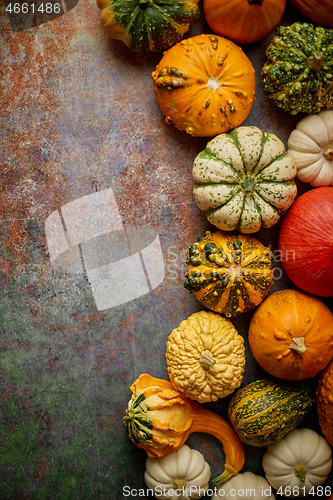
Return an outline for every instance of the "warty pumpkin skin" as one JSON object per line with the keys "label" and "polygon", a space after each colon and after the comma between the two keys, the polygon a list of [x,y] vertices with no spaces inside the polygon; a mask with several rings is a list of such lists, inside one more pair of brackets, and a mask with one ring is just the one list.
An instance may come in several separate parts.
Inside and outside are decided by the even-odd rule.
{"label": "warty pumpkin skin", "polygon": [[231,130],[241,124],[249,114],[255,99],[255,71],[251,62],[240,47],[225,38],[214,35],[201,34],[178,43],[165,52],[161,60],[152,74],[156,99],[165,117],[167,123],[173,123],[179,130],[184,131],[193,136],[211,137]]}
{"label": "warty pumpkin skin", "polygon": [[333,314],[327,306],[320,299],[293,289],[288,290],[284,289],[271,294],[259,305],[250,322],[248,335],[250,349],[255,359],[266,372],[280,379],[293,381],[302,380],[312,377],[324,369],[333,356]]}
{"label": "warty pumpkin skin", "polygon": [[188,31],[200,18],[200,11],[197,4],[200,0],[97,0],[97,5],[102,11],[100,21],[105,32],[109,37],[121,40],[133,51],[140,53],[151,51],[164,51],[183,38],[184,33]]}
{"label": "warty pumpkin skin", "polygon": [[198,241],[188,248],[187,257],[188,269],[184,276],[188,279],[184,284],[185,288],[195,295],[202,305],[215,312],[221,313],[230,318],[248,311],[258,305],[269,293],[273,280],[273,255],[270,249],[261,244],[258,240],[251,235],[245,235],[220,231],[213,233],[207,231],[204,237],[198,239]]}
{"label": "warty pumpkin skin", "polygon": [[316,395],[316,400],[317,412],[322,433],[330,445],[333,446],[333,358],[323,371],[320,377],[317,388]]}
{"label": "warty pumpkin skin", "polygon": [[132,442],[139,448],[145,449],[149,457],[161,457],[180,448],[185,442],[190,434],[196,432],[204,432],[212,435],[218,439],[222,444],[225,457],[225,470],[215,481],[222,483],[238,473],[243,467],[245,460],[244,448],[236,433],[227,421],[215,413],[187,398],[175,389],[169,381],[156,378],[144,373],[140,375],[131,386],[132,396],[129,402],[123,421]]}
{"label": "warty pumpkin skin", "polygon": [[333,19],[332,0],[290,0],[291,3],[297,10],[311,21],[325,27],[329,27],[333,28]]}
{"label": "warty pumpkin skin", "polygon": [[278,383],[268,379],[261,379],[253,382],[239,389],[233,396],[229,404],[228,411],[229,418],[241,441],[247,444],[258,448],[268,445],[277,441],[287,434],[291,430],[299,425],[305,415],[314,403],[314,391],[310,384],[302,383]]}
{"label": "warty pumpkin skin", "polygon": [[221,134],[208,142],[205,149],[198,154],[194,161],[192,174],[194,182],[193,195],[197,206],[204,211],[210,223],[225,231],[237,230],[247,234],[256,232],[263,228],[268,228],[277,223],[282,212],[290,207],[296,197],[297,189],[294,179],[297,171],[293,158],[287,153],[281,140],[275,134],[263,132],[255,126],[241,126],[229,133]]}
{"label": "warty pumpkin skin", "polygon": [[323,108],[330,108],[333,104],[333,29],[320,26],[315,27],[308,23],[295,23],[290,26],[277,26],[274,37],[268,46],[266,52],[267,60],[262,69],[262,80],[264,88],[268,95],[279,107],[293,115],[299,113],[316,114]]}
{"label": "warty pumpkin skin", "polygon": [[240,44],[246,44],[258,41],[269,35],[282,19],[286,5],[286,0],[203,0],[203,7],[204,16],[209,26],[216,34],[221,35]]}
{"label": "warty pumpkin skin", "polygon": [[227,396],[240,386],[243,376],[245,361],[244,339],[237,331],[231,321],[219,315],[209,311],[199,311],[180,323],[179,327],[173,330],[168,339],[167,343],[166,358],[169,377],[174,387],[189,398],[202,403],[213,401]]}

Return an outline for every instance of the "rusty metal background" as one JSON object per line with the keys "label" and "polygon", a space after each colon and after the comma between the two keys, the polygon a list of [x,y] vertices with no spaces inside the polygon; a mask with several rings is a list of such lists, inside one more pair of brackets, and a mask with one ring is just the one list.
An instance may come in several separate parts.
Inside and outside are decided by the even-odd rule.
{"label": "rusty metal background", "polygon": [[[161,58],[160,53],[137,56],[121,42],[107,39],[99,24],[100,11],[93,0],[81,1],[70,12],[37,27],[13,32],[2,2],[0,17],[1,80],[0,85],[1,126],[0,131],[1,156],[0,251],[1,295],[0,380],[0,498],[4,500],[110,500],[142,497],[145,488],[143,477],[146,454],[131,443],[121,422],[130,396],[129,386],[143,371],[160,378],[167,378],[165,351],[168,335],[184,319],[202,307],[183,287],[186,248],[208,229],[214,229],[193,202],[191,170],[194,158],[205,146],[207,139],[190,137],[165,123],[155,99],[150,75]],[[88,281],[84,276],[58,272],[50,263],[45,233],[45,221],[50,214],[69,202],[105,189],[112,189],[124,224],[148,226],[158,233],[164,258],[165,278],[162,284],[147,294],[127,303],[101,311],[97,310]],[[265,95],[260,80],[260,72],[271,35],[260,42],[242,47],[255,67],[257,78],[256,102],[244,125],[253,125],[276,134],[285,142],[301,116],[291,117],[278,109]],[[220,443],[204,434],[191,435],[188,444],[203,453],[215,476],[223,470],[224,456]],[[245,383],[266,376],[253,359],[248,347],[247,331],[252,312],[232,320],[245,339],[246,357]],[[243,470],[263,475],[261,460],[264,451],[246,447],[246,463]],[[276,249],[279,225],[255,234],[263,243]],[[272,291],[293,286],[286,277],[277,260],[275,282]],[[206,406],[225,417],[229,397]],[[302,424],[319,431],[316,411],[314,407]],[[201,20],[185,37],[210,32],[202,16]],[[288,6],[282,24],[304,19]],[[130,496],[124,496],[124,485],[133,490]],[[298,183],[299,195],[309,188]],[[333,488],[332,473],[325,484]]]}

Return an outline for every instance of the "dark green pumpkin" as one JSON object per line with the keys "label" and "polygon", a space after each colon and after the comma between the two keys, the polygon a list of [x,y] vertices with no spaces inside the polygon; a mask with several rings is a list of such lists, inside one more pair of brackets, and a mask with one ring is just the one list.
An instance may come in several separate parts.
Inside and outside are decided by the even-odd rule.
{"label": "dark green pumpkin", "polygon": [[275,35],[266,51],[267,60],[262,69],[262,79],[264,87],[269,96],[279,107],[293,115],[301,112],[311,114],[317,113],[324,107],[330,108],[333,104],[333,29],[320,26],[315,27],[309,23],[295,23],[290,26],[279,26],[276,30]]}
{"label": "dark green pumpkin", "polygon": [[182,39],[184,34],[199,20],[200,12],[197,4],[200,0],[97,0],[98,7],[102,9],[101,18],[101,24],[106,34],[112,38],[122,40],[132,51],[142,53],[148,51],[164,51]]}
{"label": "dark green pumpkin", "polygon": [[308,384],[301,383],[285,384],[276,383],[268,379],[262,379],[249,384],[237,391],[230,402],[228,410],[229,418],[240,439],[243,443],[257,447],[262,447],[270,444],[280,439],[299,424],[314,402],[314,389]]}

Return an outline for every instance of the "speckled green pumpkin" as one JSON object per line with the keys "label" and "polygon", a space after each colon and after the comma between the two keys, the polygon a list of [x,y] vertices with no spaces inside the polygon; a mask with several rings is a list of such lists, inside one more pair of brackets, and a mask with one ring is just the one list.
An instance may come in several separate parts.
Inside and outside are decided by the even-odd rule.
{"label": "speckled green pumpkin", "polygon": [[280,439],[299,424],[314,402],[314,390],[311,385],[302,383],[284,384],[276,383],[268,379],[264,379],[253,382],[238,390],[230,401],[228,411],[229,418],[240,439],[243,443],[257,447],[262,447],[270,444]]}
{"label": "speckled green pumpkin", "polygon": [[255,126],[241,126],[229,133],[219,135],[210,141],[205,148],[195,159],[192,172],[194,182],[193,195],[197,206],[204,211],[210,223],[225,231],[237,230],[243,233],[253,233],[272,226],[279,220],[281,212],[290,207],[297,193],[297,188],[294,181],[297,171],[293,158],[286,152],[284,144],[275,134],[263,132]]}
{"label": "speckled green pumpkin", "polygon": [[197,5],[200,0],[97,0],[98,7],[102,10],[100,22],[106,34],[112,38],[122,40],[132,51],[140,53],[148,51],[164,51],[182,39],[184,34],[199,20],[200,12]]}
{"label": "speckled green pumpkin", "polygon": [[276,30],[275,35],[266,51],[267,60],[262,69],[262,79],[264,87],[269,96],[279,107],[293,115],[301,112],[309,114],[315,114],[325,107],[330,108],[333,104],[333,29],[320,26],[315,27],[308,23],[295,23],[290,26],[279,26]]}

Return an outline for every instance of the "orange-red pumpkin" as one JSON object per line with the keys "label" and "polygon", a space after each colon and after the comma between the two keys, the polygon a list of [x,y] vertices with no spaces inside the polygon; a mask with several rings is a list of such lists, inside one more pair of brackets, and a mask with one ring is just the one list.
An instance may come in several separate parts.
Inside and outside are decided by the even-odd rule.
{"label": "orange-red pumpkin", "polygon": [[291,4],[302,14],[308,19],[313,22],[321,25],[327,27],[333,27],[333,7],[332,0],[290,0]]}
{"label": "orange-red pumpkin", "polygon": [[193,136],[212,137],[231,130],[240,125],[248,115],[255,99],[255,72],[252,64],[241,48],[231,41],[215,35],[202,34],[182,41],[167,50],[152,75],[156,99],[165,117],[167,123],[172,123],[180,130],[184,131]]}
{"label": "orange-red pumpkin", "polygon": [[[320,426],[323,434],[327,441],[333,446],[333,360],[331,360],[322,373],[319,380],[316,393],[316,400],[317,410],[319,421]],[[333,495],[329,498],[333,499]]]}
{"label": "orange-red pumpkin", "polygon": [[323,301],[315,297],[293,289],[284,289],[269,295],[260,305],[252,317],[249,328],[249,343],[251,351],[255,359],[266,372],[280,379],[291,381],[304,380],[314,376],[326,367],[333,356],[333,314]]}
{"label": "orange-red pumpkin", "polygon": [[232,40],[237,43],[246,44],[258,41],[270,34],[282,19],[286,6],[286,0],[203,0],[203,7],[204,16],[211,29],[216,33]]}

